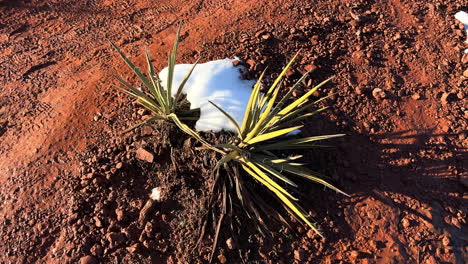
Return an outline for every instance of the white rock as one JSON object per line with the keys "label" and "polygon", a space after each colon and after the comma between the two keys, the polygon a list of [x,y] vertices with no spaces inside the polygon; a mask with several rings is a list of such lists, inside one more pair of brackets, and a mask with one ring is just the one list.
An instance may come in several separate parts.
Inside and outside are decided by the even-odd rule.
{"label": "white rock", "polygon": [[150,197],[152,200],[159,201],[161,198],[161,192],[160,187],[155,187],[157,188],[153,188],[151,194],[150,193]]}

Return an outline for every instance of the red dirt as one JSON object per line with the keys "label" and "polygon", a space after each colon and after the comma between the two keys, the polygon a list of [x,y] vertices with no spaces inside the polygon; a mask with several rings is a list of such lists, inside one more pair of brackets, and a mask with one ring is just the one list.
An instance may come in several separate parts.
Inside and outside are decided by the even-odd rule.
{"label": "red dirt", "polygon": [[[173,40],[178,20],[184,22],[179,62],[192,62],[201,55],[206,60],[237,56],[251,63],[251,72],[255,76],[268,64],[273,74],[300,48],[300,57],[289,79],[293,82],[308,64],[317,67],[307,82],[313,85],[335,74],[334,82],[320,91],[320,96],[336,93],[327,103],[333,109],[308,122],[307,133],[320,134],[343,132],[349,136],[331,143],[338,149],[311,153],[310,161],[353,197],[346,198],[320,188],[310,189],[310,205],[327,238],[324,242],[300,227],[296,239],[280,235],[270,246],[260,241],[237,256],[222,243],[221,253],[227,256],[229,262],[239,262],[241,257],[248,262],[347,263],[464,263],[467,258],[468,233],[466,224],[468,184],[467,127],[468,110],[466,97],[468,57],[463,58],[465,32],[452,16],[456,11],[468,9],[464,1],[302,1],[157,1],[132,0],[122,1],[101,0],[79,1],[0,1],[0,202],[0,263],[75,263],[85,255],[92,255],[102,263],[118,262],[204,262],[207,252],[199,255],[189,252],[186,246],[193,244],[196,215],[190,205],[190,190],[203,192],[203,185],[166,178],[172,173],[188,174],[188,169],[204,174],[207,169],[184,155],[179,143],[180,161],[188,162],[187,168],[178,173],[171,155],[163,151],[152,165],[141,164],[133,158],[123,158],[142,144],[140,137],[123,139],[117,133],[137,121],[136,108],[113,89],[112,73],[131,76],[108,45],[108,40],[115,42],[140,65],[144,65],[141,55],[144,46],[149,46],[156,67],[160,69],[165,65],[167,52]],[[125,250],[135,242],[130,238],[116,249],[107,242],[108,233],[126,229],[134,219],[105,228],[95,227],[93,205],[109,201],[110,186],[123,193],[117,207],[130,210],[129,217],[139,217],[128,204],[147,198],[147,193],[157,183],[171,191],[171,199],[181,198],[180,206],[169,204],[149,221],[169,230],[149,240],[169,244],[169,250],[151,249],[140,255]],[[136,179],[125,185],[125,177],[111,180],[96,187],[83,178],[84,170],[95,168],[104,173],[118,161],[125,161],[132,170],[123,171]],[[164,214],[187,217],[187,228],[165,218]],[[91,245],[101,245],[105,250],[101,255],[90,251]],[[374,88],[382,89],[386,97],[381,99],[373,97]],[[153,147],[163,149],[178,143],[159,143]],[[150,171],[159,169],[158,177],[152,180]],[[123,142],[135,143],[129,150],[122,146]],[[108,160],[93,159],[94,155]]]}

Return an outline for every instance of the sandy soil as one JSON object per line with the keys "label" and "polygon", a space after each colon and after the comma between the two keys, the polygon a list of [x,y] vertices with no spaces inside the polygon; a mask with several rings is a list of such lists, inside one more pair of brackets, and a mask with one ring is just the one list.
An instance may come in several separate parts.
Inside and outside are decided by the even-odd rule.
{"label": "sandy soil", "polygon": [[[290,57],[301,48],[300,58],[287,79],[292,82],[308,69],[315,69],[306,81],[302,92],[330,76],[336,76],[316,97],[337,93],[324,103],[333,109],[306,122],[307,134],[347,133],[345,138],[331,142],[337,148],[308,154],[311,165],[333,178],[333,182],[352,196],[347,198],[315,186],[304,186],[310,209],[328,239],[323,240],[298,225],[292,230],[280,228],[274,241],[266,241],[253,233],[234,248],[225,243],[231,236],[225,234],[214,261],[233,263],[403,263],[466,263],[468,236],[466,221],[468,192],[467,117],[468,55],[463,56],[465,33],[453,16],[456,11],[468,9],[465,1],[337,1],[210,1],[88,0],[18,1],[0,0],[0,238],[0,263],[205,263],[209,253],[209,240],[194,252],[200,210],[206,197],[210,163],[199,153],[191,153],[196,144],[168,127],[159,125],[123,137],[119,132],[137,122],[144,114],[114,88],[113,74],[120,74],[135,81],[108,44],[109,40],[115,42],[140,65],[144,66],[143,47],[149,47],[158,70],[163,67],[179,21],[184,22],[179,62],[192,62],[201,56],[202,61],[237,56],[249,63],[252,79],[268,65],[273,77]],[[166,191],[166,199],[140,220],[151,187],[160,186]],[[146,148],[155,158],[152,162],[142,160],[136,153]]]}

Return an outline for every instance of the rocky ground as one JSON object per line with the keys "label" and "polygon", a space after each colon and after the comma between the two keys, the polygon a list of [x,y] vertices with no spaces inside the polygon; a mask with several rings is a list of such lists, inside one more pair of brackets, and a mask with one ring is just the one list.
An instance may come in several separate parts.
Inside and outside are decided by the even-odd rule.
{"label": "rocky ground", "polygon": [[[296,223],[292,229],[279,228],[274,240],[265,240],[246,227],[245,237],[236,243],[229,234],[224,234],[213,261],[224,263],[448,263],[466,263],[468,238],[466,218],[468,203],[467,109],[468,55],[463,55],[465,35],[462,25],[453,18],[455,12],[468,9],[464,1],[276,1],[198,1],[98,0],[78,1],[48,0],[12,1],[0,0],[0,235],[0,263],[206,263],[209,256],[211,237],[195,248],[210,181],[210,169],[216,157],[197,149],[198,145],[166,124],[159,124],[124,135],[120,134],[147,114],[114,89],[112,74],[120,74],[137,83],[109,46],[108,40],[115,42],[140,65],[144,66],[143,47],[148,46],[157,69],[163,68],[175,34],[177,22],[184,21],[179,62],[192,62],[202,56],[202,61],[237,56],[247,62],[249,78],[255,78],[267,65],[269,77],[274,77],[290,57],[300,50],[298,62],[286,76],[289,84],[309,69],[312,73],[296,96],[329,77],[334,79],[314,96],[335,95],[322,103],[332,108],[306,122],[305,135],[345,133],[346,137],[328,142],[336,148],[305,153],[310,166],[332,177],[335,184],[352,196],[348,198],[314,185],[304,185],[305,203],[327,238],[322,239]],[[148,196],[155,187],[161,188],[162,200],[153,202]]]}

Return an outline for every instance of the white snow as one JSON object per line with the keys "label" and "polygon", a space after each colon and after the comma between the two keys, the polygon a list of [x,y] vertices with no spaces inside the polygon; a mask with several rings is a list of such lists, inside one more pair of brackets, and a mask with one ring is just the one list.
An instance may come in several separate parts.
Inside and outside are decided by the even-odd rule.
{"label": "white snow", "polygon": [[[466,38],[465,43],[468,43],[468,13],[467,13],[463,11],[460,11],[455,14],[455,18],[460,21],[460,22],[464,24],[464,28],[466,32],[467,36],[467,40]],[[465,49],[465,53],[468,53],[468,49]]]}
{"label": "white snow", "polygon": [[159,201],[161,198],[161,192],[160,187],[155,187],[157,188],[153,188],[151,194],[150,193],[150,197],[152,200]]}
{"label": "white snow", "polygon": [[[200,117],[194,128],[199,131],[211,131],[218,132],[223,130],[235,132],[236,130],[233,124],[217,109],[208,102],[209,100],[216,104],[228,113],[241,125],[255,80],[242,80],[239,70],[241,66],[234,67],[233,63],[233,59],[223,59],[221,60],[211,61],[197,65],[185,85],[183,90],[191,104],[191,109],[200,108]],[[174,95],[183,79],[190,69],[192,68],[193,64],[177,64],[175,66],[173,83],[171,93]],[[167,84],[167,66],[158,74],[164,88]]]}

